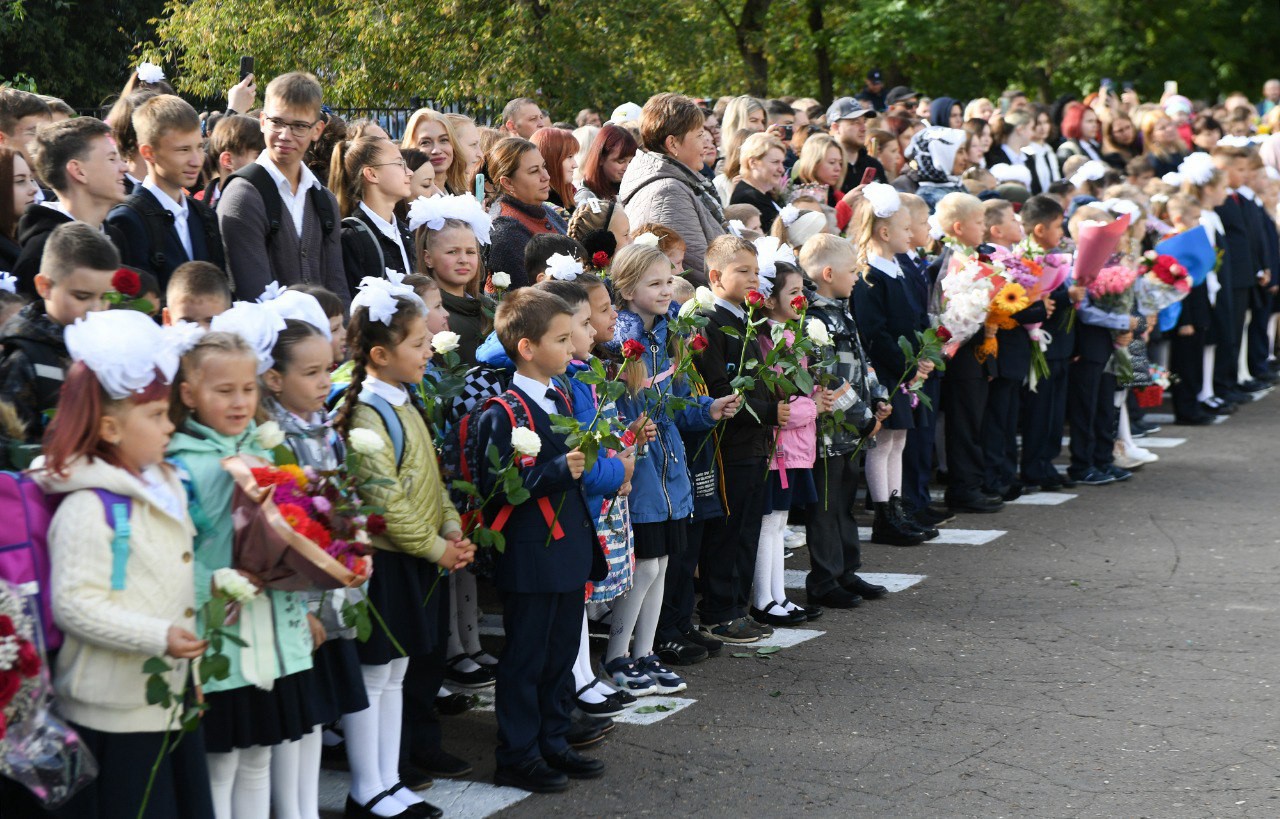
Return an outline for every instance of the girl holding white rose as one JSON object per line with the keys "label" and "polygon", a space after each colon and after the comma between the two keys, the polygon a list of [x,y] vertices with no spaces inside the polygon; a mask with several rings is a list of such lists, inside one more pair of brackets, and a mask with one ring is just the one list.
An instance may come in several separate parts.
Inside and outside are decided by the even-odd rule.
{"label": "girl holding white rose", "polygon": [[[336,715],[319,692],[311,661],[315,640],[305,605],[297,593],[267,590],[242,607],[238,622],[226,628],[248,644],[242,648],[228,640],[223,649],[231,664],[228,678],[209,681],[204,687],[205,699],[218,718],[203,721],[215,813],[219,819],[267,816],[271,808],[271,747],[299,739]],[[189,477],[188,496],[195,527],[195,598],[198,611],[210,597],[213,573],[231,567],[234,529],[232,517],[233,477],[222,467],[222,459],[234,455],[251,455],[270,460],[270,449],[279,443],[279,431],[270,424],[261,436],[254,421],[259,399],[259,376],[272,366],[271,354],[285,319],[263,305],[239,303],[213,320],[211,332],[202,337],[184,357],[175,383],[171,414],[177,430],[168,448],[168,455]]]}
{"label": "girl holding white rose", "polygon": [[[354,366],[352,380],[334,420],[334,426],[361,455],[355,476],[367,482],[360,492],[365,503],[383,508],[386,530],[373,538],[373,571],[365,593],[387,627],[374,629],[369,641],[357,645],[369,707],[342,718],[352,776],[346,811],[353,816],[441,815],[400,781],[402,722],[405,716],[404,680],[411,660],[429,662],[440,650],[446,593],[436,588],[442,569],[454,571],[470,564],[475,548],[463,536],[459,518],[443,482],[429,424],[411,389],[421,381],[431,356],[427,309],[411,286],[382,279],[367,278],[352,301],[349,340]],[[420,693],[434,697],[434,688]]]}

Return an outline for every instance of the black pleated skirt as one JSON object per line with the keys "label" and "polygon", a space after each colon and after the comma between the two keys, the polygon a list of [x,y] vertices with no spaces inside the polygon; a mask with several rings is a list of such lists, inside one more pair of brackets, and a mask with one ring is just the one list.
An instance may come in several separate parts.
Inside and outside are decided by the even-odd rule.
{"label": "black pleated skirt", "polygon": [[333,722],[341,715],[334,703],[330,701],[314,668],[277,679],[271,691],[265,691],[252,685],[205,695],[209,707],[202,719],[206,750],[211,753],[225,753],[238,748],[275,745],[301,738],[316,726]]}
{"label": "black pleated skirt", "polygon": [[[430,654],[435,647],[438,619],[444,611],[441,601],[448,598],[448,584],[435,565],[427,560],[398,552],[375,550],[373,557],[373,573],[364,590],[376,613],[370,612],[372,630],[368,641],[356,644],[360,663],[366,665],[381,665],[403,656],[419,656]],[[404,651],[403,655],[388,636],[388,629]],[[379,615],[386,626],[379,622]]]}
{"label": "black pleated skirt", "polygon": [[634,543],[634,552],[636,559],[649,559],[680,554],[687,547],[687,519],[650,523],[638,523],[633,525]]}
{"label": "black pleated skirt", "polygon": [[354,639],[328,639],[314,654],[314,669],[321,695],[325,697],[339,716],[364,710],[369,706],[360,667],[360,660]]}

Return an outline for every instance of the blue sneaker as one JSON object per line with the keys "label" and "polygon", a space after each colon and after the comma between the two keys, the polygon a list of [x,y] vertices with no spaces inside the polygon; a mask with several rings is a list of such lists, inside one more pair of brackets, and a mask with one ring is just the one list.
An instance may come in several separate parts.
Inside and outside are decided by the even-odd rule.
{"label": "blue sneaker", "polygon": [[1118,466],[1113,463],[1106,467],[1105,474],[1111,477],[1114,481],[1119,482],[1126,481],[1132,477],[1132,472]]}
{"label": "blue sneaker", "polygon": [[628,656],[621,656],[605,664],[604,669],[606,674],[620,690],[627,692],[636,697],[642,697],[652,695],[659,692],[657,683],[633,661]]}
{"label": "blue sneaker", "polygon": [[1101,486],[1116,482],[1116,478],[1107,472],[1095,468],[1091,468],[1083,473],[1069,473],[1070,477],[1078,483],[1090,486]]}
{"label": "blue sneaker", "polygon": [[659,657],[655,653],[642,658],[636,662],[637,667],[643,671],[655,685],[657,693],[664,694],[674,694],[687,689],[687,684],[684,679],[663,665]]}

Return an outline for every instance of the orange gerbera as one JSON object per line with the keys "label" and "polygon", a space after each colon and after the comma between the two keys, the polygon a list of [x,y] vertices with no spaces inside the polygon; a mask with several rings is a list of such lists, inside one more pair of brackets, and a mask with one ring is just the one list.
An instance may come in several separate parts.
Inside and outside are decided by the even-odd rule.
{"label": "orange gerbera", "polygon": [[287,464],[276,467],[279,471],[284,473],[291,477],[299,488],[305,488],[309,482],[302,468],[295,464]]}
{"label": "orange gerbera", "polygon": [[992,300],[992,308],[1006,315],[1012,315],[1026,308],[1029,302],[1025,288],[1016,282],[1008,282],[1000,289]]}
{"label": "orange gerbera", "polygon": [[310,519],[303,508],[295,504],[282,504],[277,507],[280,513],[293,529],[299,530],[304,521],[309,521]]}

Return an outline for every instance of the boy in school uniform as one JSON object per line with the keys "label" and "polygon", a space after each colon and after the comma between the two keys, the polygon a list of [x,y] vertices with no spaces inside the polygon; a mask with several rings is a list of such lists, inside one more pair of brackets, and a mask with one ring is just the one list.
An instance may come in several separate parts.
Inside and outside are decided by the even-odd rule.
{"label": "boy in school uniform", "polygon": [[10,87],[0,88],[0,144],[13,149],[22,155],[30,163],[30,149],[35,140],[36,132],[40,126],[52,122],[52,112],[49,105],[38,95]]}
{"label": "boy in school uniform", "polygon": [[[1058,473],[1052,462],[1060,455],[1066,414],[1068,366],[1075,347],[1075,326],[1070,320],[1070,308],[1084,288],[1077,288],[1074,294],[1065,282],[1050,294],[1055,310],[1042,327],[1052,338],[1044,356],[1049,369],[1049,377],[1039,379],[1036,390],[1024,388],[1022,394],[1022,411],[1023,443],[1020,466],[1021,479],[1024,486],[1052,491],[1075,486],[1075,481]],[[1028,255],[1039,257],[1054,251],[1061,245],[1064,234],[1062,223],[1064,212],[1057,198],[1039,193],[1027,200],[1019,214],[1026,237],[1019,247]]]}
{"label": "boy in school uniform", "polygon": [[190,104],[175,95],[160,95],[147,100],[135,109],[132,120],[138,143],[138,153],[147,166],[147,175],[139,187],[119,205],[112,209],[106,220],[122,234],[121,257],[125,264],[150,272],[164,288],[174,270],[186,261],[207,261],[219,267],[224,266],[222,240],[214,212],[188,195],[185,191],[196,185],[204,165],[203,143],[198,114]]}
{"label": "boy in school uniform", "polygon": [[192,261],[179,266],[170,277],[165,290],[164,306],[161,311],[162,323],[167,326],[183,321],[194,323],[208,330],[214,317],[230,309],[232,301],[229,279],[223,270],[208,262]]}
{"label": "boy in school uniform", "polygon": [[234,114],[221,117],[213,128],[209,141],[209,153],[216,164],[216,175],[196,197],[210,208],[216,208],[225,185],[230,176],[245,166],[253,163],[265,148],[262,128],[255,118],[241,114]]}
{"label": "boy in school uniform", "polygon": [[28,206],[19,223],[18,237],[22,250],[12,272],[18,280],[18,288],[26,295],[37,295],[35,280],[42,268],[41,258],[50,235],[57,226],[77,221],[106,234],[118,248],[122,242],[119,231],[104,222],[111,208],[124,199],[124,179],[126,166],[117,149],[109,125],[91,117],[78,117],[41,128],[36,135],[31,151],[33,168],[41,180],[57,193],[56,201],[45,201]]}
{"label": "boy in school uniform", "polygon": [[24,442],[7,441],[0,458],[10,468],[25,468],[31,457],[39,453],[39,447],[51,410],[55,409],[70,359],[63,338],[64,328],[91,312],[108,309],[105,294],[113,289],[112,278],[120,266],[118,251],[101,232],[79,222],[69,222],[51,230],[34,283],[40,298],[24,307],[0,329],[0,398],[12,404],[25,430]]}
{"label": "boy in school uniform", "polygon": [[[1251,204],[1238,192],[1249,176],[1249,151],[1243,148],[1220,145],[1212,151],[1213,162],[1226,178],[1228,194],[1224,202],[1214,210],[1221,220],[1225,233],[1225,251],[1219,277],[1223,285],[1216,298],[1215,309],[1224,332],[1217,342],[1213,378],[1214,393],[1223,399],[1235,403],[1243,403],[1250,399],[1240,380],[1239,357],[1245,329],[1245,318],[1257,287],[1269,285],[1269,272],[1265,270],[1265,253],[1260,232],[1251,229],[1251,221],[1246,209]],[[1262,385],[1248,384],[1250,388],[1261,389]]]}
{"label": "boy in school uniform", "polygon": [[[1023,487],[1018,478],[1018,451],[1016,439],[1022,386],[1029,376],[1032,364],[1032,341],[1024,325],[1042,323],[1052,314],[1048,299],[1039,299],[1010,317],[1020,325],[1009,329],[999,329],[996,334],[999,351],[995,361],[996,375],[989,383],[987,404],[982,423],[982,437],[986,474],[984,489],[988,494],[999,495],[1006,501],[1012,501],[1021,495]],[[1025,239],[1023,228],[1011,203],[1006,200],[990,200],[984,206],[987,244],[1011,250]]]}
{"label": "boy in school uniform", "polygon": [[228,269],[233,277],[237,299],[255,300],[272,280],[286,286],[300,283],[319,284],[349,303],[350,294],[342,259],[339,210],[335,196],[324,187],[303,161],[307,150],[323,131],[321,86],[312,74],[296,72],[277,77],[267,87],[260,121],[266,148],[255,161],[232,174],[225,186],[217,211]]}
{"label": "boy in school uniform", "polygon": [[[775,402],[759,377],[754,387],[743,396],[754,412],[736,412],[738,405],[726,408],[726,416],[731,416],[708,446],[718,445],[726,515],[706,522],[698,567],[704,590],[698,610],[703,630],[723,642],[740,643],[755,642],[773,631],[748,618],[748,601],[764,509],[765,465],[771,446],[771,428],[787,421],[790,409],[786,401]],[[705,257],[711,289],[716,299],[704,334],[709,344],[694,362],[712,399],[733,394],[732,384],[739,361],[765,360],[758,343],[753,337],[742,350],[747,331],[747,296],[758,286],[758,266],[755,247],[744,239],[726,234],[710,242]],[[732,330],[738,337],[722,332],[723,327]]]}
{"label": "boy in school uniform", "polygon": [[[608,572],[580,480],[586,465],[583,452],[568,449],[565,437],[552,431],[551,414],[572,415],[567,396],[553,386],[552,379],[564,373],[573,356],[572,309],[556,295],[526,287],[505,296],[495,313],[495,333],[516,367],[506,402],[514,398],[541,443],[535,456],[515,451],[512,418],[503,406],[490,406],[481,413],[476,431],[479,453],[495,446],[500,464],[516,460],[529,500],[512,507],[504,529],[505,551],[498,556],[494,580],[502,599],[506,645],[497,672],[495,701],[499,738],[495,783],[536,792],[564,791],[570,778],[595,778],[603,774],[604,763],[580,755],[566,743],[571,724],[572,667],[577,655],[585,603],[584,589],[588,580],[601,581]],[[487,458],[481,457],[477,476],[481,494],[488,496],[500,479]],[[502,494],[486,510],[486,520],[493,521],[506,499]]]}
{"label": "boy in school uniform", "polygon": [[851,457],[862,436],[873,435],[890,410],[887,394],[868,365],[848,303],[856,278],[856,257],[851,243],[831,234],[818,234],[803,245],[799,258],[800,266],[813,288],[807,315],[825,324],[834,344],[835,360],[830,373],[841,382],[829,388],[834,392],[833,409],[843,411],[846,423],[856,428],[819,432],[818,453],[812,472],[819,500],[806,510],[806,535],[812,566],[805,580],[809,603],[843,610],[860,605],[863,600],[884,597],[887,588],[868,582],[855,573],[861,568],[860,540],[853,512],[859,479],[857,462]]}

